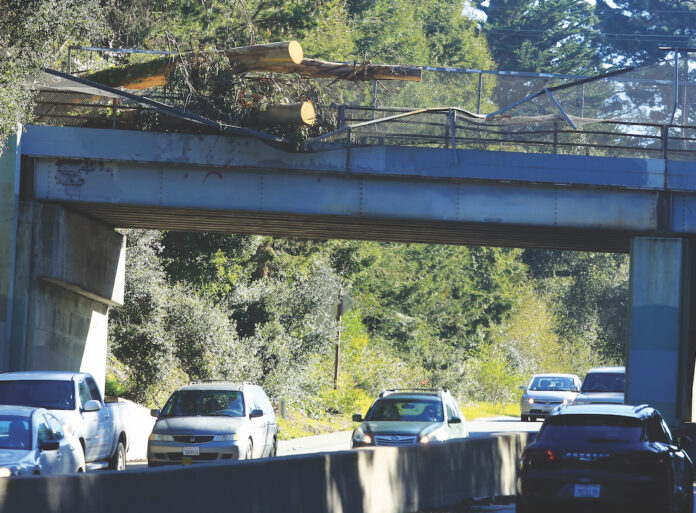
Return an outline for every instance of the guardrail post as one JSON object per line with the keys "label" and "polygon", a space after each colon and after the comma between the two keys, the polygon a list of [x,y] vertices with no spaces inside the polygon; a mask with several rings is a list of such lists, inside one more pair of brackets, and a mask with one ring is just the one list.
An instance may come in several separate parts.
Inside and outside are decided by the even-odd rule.
{"label": "guardrail post", "polygon": [[558,153],[558,124],[556,120],[554,120],[553,129],[553,153],[556,154]]}
{"label": "guardrail post", "polygon": [[482,89],[482,85],[483,73],[479,73],[478,82],[478,88],[477,109],[477,114],[481,114],[481,105]]}
{"label": "guardrail post", "polygon": [[338,117],[338,128],[342,128],[345,124],[346,120],[346,107],[345,105],[341,105],[339,106]]}
{"label": "guardrail post", "polygon": [[450,134],[453,157],[454,164],[457,164],[456,134],[456,111],[450,109],[448,110],[449,122],[449,130]]}

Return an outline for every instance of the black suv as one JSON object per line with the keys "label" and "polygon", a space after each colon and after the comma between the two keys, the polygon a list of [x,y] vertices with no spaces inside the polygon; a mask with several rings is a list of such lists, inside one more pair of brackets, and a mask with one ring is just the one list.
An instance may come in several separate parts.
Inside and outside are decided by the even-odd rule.
{"label": "black suv", "polygon": [[639,406],[596,404],[592,405],[569,405],[556,408],[543,424],[535,441],[524,449],[517,487],[517,512],[562,511],[562,507],[573,504],[594,511],[599,506],[608,506],[610,511],[625,511],[685,513],[693,511],[693,465],[687,453],[675,444],[669,429],[658,411],[646,405]]}

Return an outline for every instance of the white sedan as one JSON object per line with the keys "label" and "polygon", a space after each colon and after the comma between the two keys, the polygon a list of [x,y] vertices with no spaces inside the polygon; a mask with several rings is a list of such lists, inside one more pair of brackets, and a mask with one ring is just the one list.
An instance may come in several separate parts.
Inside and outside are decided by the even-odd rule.
{"label": "white sedan", "polygon": [[68,431],[58,418],[46,409],[18,406],[0,406],[0,477],[9,477],[19,475],[45,474],[49,475],[84,472],[85,468],[84,452],[78,439]]}

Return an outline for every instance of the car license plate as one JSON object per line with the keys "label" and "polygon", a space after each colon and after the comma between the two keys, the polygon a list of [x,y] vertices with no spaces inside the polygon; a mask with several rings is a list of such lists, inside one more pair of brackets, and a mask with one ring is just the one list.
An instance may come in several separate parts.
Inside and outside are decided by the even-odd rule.
{"label": "car license plate", "polygon": [[198,456],[200,455],[200,451],[199,447],[184,447],[183,450],[183,456]]}
{"label": "car license plate", "polygon": [[574,489],[574,497],[581,498],[600,498],[600,485],[591,485],[575,484]]}

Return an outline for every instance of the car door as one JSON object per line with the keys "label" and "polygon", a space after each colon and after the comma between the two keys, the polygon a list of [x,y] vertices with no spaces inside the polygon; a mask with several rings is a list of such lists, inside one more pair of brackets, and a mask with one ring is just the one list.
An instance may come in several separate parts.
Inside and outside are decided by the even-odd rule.
{"label": "car door", "polygon": [[65,435],[63,428],[59,420],[50,413],[45,413],[44,415],[52,434],[53,440],[58,441],[59,442],[58,455],[58,459],[61,464],[60,469],[60,473],[69,473],[73,472],[77,469],[76,458],[74,451],[75,449]]}
{"label": "car door", "polygon": [[63,461],[63,455],[57,450],[40,450],[41,443],[54,441],[54,437],[46,419],[43,414],[37,414],[35,418],[36,432],[35,441],[35,450],[38,451],[38,462],[41,474],[49,475],[53,475],[62,473]]}
{"label": "car door", "polygon": [[85,405],[91,398],[90,391],[85,378],[80,378],[78,382],[78,397],[80,404],[80,410],[83,421],[83,434],[85,442],[85,458],[86,462],[99,461],[101,453],[99,434],[99,412],[85,412],[83,409]]}
{"label": "car door", "polygon": [[98,459],[104,459],[109,457],[112,451],[115,434],[114,420],[111,410],[103,403],[101,394],[96,383],[92,377],[88,376],[85,380],[90,394],[90,399],[94,400],[100,403],[103,407],[97,412],[97,436],[99,451]]}
{"label": "car door", "polygon": [[254,451],[260,457],[266,456],[268,450],[268,415],[267,410],[263,406],[264,393],[259,386],[250,387],[254,403],[254,409],[261,410],[264,414],[261,416],[251,420],[256,423],[254,426],[254,430],[258,435],[258,441],[254,440],[257,445],[258,443],[258,452]]}
{"label": "car door", "polygon": [[[463,430],[465,429],[463,425],[463,420],[461,419],[461,415],[456,407],[456,406],[451,398],[446,398],[445,403],[446,410],[447,414],[447,424],[449,431],[449,439],[460,438],[464,436]],[[460,418],[460,423],[450,423],[449,421],[454,418]]]}
{"label": "car door", "polygon": [[264,421],[265,437],[265,441],[264,456],[269,456],[273,446],[273,442],[276,431],[276,424],[275,413],[269,399],[262,388],[258,387],[257,392],[257,399],[264,413],[263,417]]}

